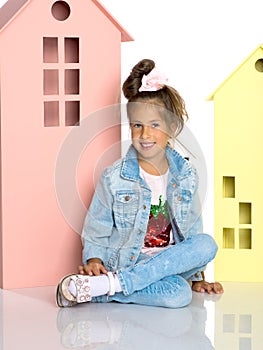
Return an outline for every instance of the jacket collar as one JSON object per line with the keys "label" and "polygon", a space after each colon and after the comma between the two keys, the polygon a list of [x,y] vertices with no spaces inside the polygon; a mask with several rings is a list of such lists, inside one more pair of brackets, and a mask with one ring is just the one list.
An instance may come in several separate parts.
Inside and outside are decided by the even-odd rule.
{"label": "jacket collar", "polygon": [[[173,177],[180,179],[190,176],[193,172],[193,168],[186,159],[181,156],[177,151],[172,149],[171,147],[167,146],[166,149],[166,155],[169,165],[169,170]],[[121,176],[129,180],[138,181],[140,178],[140,173],[139,166],[136,149],[131,144],[125,158],[123,160],[121,172]]]}
{"label": "jacket collar", "polygon": [[123,160],[121,172],[121,176],[126,179],[135,181],[139,180],[140,176],[139,163],[138,164],[137,152],[133,146],[134,145],[131,145],[124,159]]}

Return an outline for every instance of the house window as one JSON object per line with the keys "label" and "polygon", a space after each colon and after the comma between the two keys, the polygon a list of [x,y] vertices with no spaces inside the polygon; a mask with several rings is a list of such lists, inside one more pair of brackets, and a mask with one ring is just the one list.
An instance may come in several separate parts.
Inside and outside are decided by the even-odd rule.
{"label": "house window", "polygon": [[242,249],[252,249],[252,231],[251,227],[252,221],[252,205],[253,204],[249,203],[240,202],[239,205],[239,222],[240,226],[239,231],[239,248]]}
{"label": "house window", "polygon": [[223,198],[235,198],[235,177],[231,176],[223,176]]}
{"label": "house window", "polygon": [[249,314],[241,314],[239,318],[239,332],[241,333],[245,333],[249,334],[252,333],[252,316]]}
{"label": "house window", "polygon": [[242,224],[251,224],[251,203],[239,203],[239,223]]}
{"label": "house window", "polygon": [[241,315],[233,314],[223,314],[222,325],[223,333],[227,333],[234,334],[239,337],[239,350],[251,350],[252,348],[251,338],[252,334],[252,316],[248,314]]}
{"label": "house window", "polygon": [[46,37],[47,38],[43,38],[43,62],[46,63],[58,63],[58,38]]}
{"label": "house window", "polygon": [[55,19],[59,21],[65,21],[70,15],[71,9],[70,11],[70,6],[64,1],[57,1],[52,5],[51,12],[52,14]]}
{"label": "house window", "polygon": [[59,93],[59,77],[58,73],[59,73],[57,69],[44,69],[43,73],[43,85],[44,95],[58,95]]}
{"label": "house window", "polygon": [[252,241],[251,229],[247,228],[240,228],[239,231],[239,249],[250,249],[252,248],[251,239]]}
{"label": "house window", "polygon": [[81,107],[80,100],[80,61],[79,38],[73,38],[43,37],[43,97],[44,127],[66,126],[78,126],[80,119],[80,111]]}
{"label": "house window", "polygon": [[68,126],[75,126],[79,125],[80,104],[79,102],[80,101],[66,101],[65,108],[65,125]]}
{"label": "house window", "polygon": [[235,326],[236,322],[235,317],[236,317],[235,314],[224,314],[223,317],[223,332],[226,333],[235,333]]}
{"label": "house window", "polygon": [[252,345],[251,338],[245,337],[240,337],[239,340],[239,350],[250,350],[252,349]]}
{"label": "house window", "polygon": [[65,54],[64,52],[65,59],[65,63],[79,63],[79,38],[65,38],[64,43]]}
{"label": "house window", "polygon": [[46,127],[50,127],[59,126],[59,105],[58,101],[45,101],[44,104],[44,116],[45,114],[44,122],[44,126]]}
{"label": "house window", "polygon": [[234,228],[223,228],[223,248],[226,249],[234,249],[235,247],[235,233]]}
{"label": "house window", "polygon": [[[235,218],[236,226],[235,228],[224,227],[222,231],[222,248],[227,249],[252,250],[253,229],[252,224],[252,202],[237,202],[236,200],[231,203],[235,206],[239,206],[235,210],[235,212],[238,212],[237,221]],[[223,176],[223,198],[227,199],[236,197],[235,188],[235,177],[231,176]]]}
{"label": "house window", "polygon": [[255,62],[255,68],[257,71],[262,73],[263,71],[263,58],[259,59]]}
{"label": "house window", "polygon": [[78,96],[79,92],[79,79],[80,75],[79,73],[79,69],[65,69],[65,78],[64,76],[65,85],[64,83],[65,89],[65,94],[71,94],[75,95],[76,93]]}

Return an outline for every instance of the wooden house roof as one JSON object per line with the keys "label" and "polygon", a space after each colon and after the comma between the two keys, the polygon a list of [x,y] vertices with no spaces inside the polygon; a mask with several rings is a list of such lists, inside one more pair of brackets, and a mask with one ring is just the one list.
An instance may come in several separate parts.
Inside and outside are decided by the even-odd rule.
{"label": "wooden house roof", "polygon": [[[23,10],[32,0],[8,0],[0,9],[0,32]],[[118,22],[106,9],[98,0],[91,0],[97,7],[113,24],[120,32],[121,34],[121,41],[124,42],[131,41],[135,40],[132,37]]]}
{"label": "wooden house roof", "polygon": [[213,100],[215,95],[227,82],[228,81],[232,78],[249,59],[259,50],[263,50],[263,44],[260,44],[238,67],[228,76],[228,78],[224,80],[212,94],[210,94],[206,100],[208,101],[212,101]]}

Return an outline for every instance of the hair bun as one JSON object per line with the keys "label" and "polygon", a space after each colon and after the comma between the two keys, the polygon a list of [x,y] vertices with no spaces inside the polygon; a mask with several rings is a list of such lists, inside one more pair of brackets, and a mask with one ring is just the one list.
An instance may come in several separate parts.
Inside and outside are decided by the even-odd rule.
{"label": "hair bun", "polygon": [[147,59],[143,59],[134,66],[129,76],[125,81],[122,88],[124,96],[129,100],[136,95],[137,95],[141,86],[141,82],[143,75],[148,75],[155,66],[155,62],[153,60]]}

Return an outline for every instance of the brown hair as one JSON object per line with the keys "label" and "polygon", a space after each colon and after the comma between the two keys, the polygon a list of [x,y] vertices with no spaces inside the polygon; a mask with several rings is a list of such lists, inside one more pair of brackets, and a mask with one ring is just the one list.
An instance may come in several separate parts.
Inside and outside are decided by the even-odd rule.
{"label": "brown hair", "polygon": [[137,102],[153,104],[163,107],[168,113],[164,113],[165,120],[168,126],[172,124],[176,123],[176,129],[174,137],[178,135],[182,130],[185,122],[188,118],[188,114],[185,107],[185,103],[183,99],[177,91],[173,88],[165,84],[164,87],[157,91],[145,91],[139,92],[142,82],[142,77],[150,73],[155,66],[155,62],[150,59],[143,59],[134,66],[130,74],[123,84],[122,90],[124,95],[128,100],[127,107],[128,116],[129,118],[130,106],[132,103]]}

